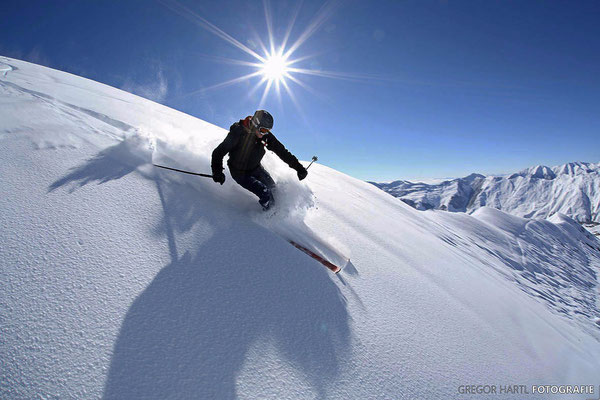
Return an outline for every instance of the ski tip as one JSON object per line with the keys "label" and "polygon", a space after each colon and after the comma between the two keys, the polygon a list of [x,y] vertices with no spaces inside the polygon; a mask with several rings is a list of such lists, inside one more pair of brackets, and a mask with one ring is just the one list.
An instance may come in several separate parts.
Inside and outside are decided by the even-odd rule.
{"label": "ski tip", "polygon": [[342,268],[332,263],[320,255],[309,249],[289,239],[288,242],[298,249],[317,261],[330,270],[334,273],[339,273]]}
{"label": "ski tip", "polygon": [[338,274],[340,271],[345,270],[348,265],[351,264],[350,259],[348,258],[346,258],[340,265],[335,273]]}

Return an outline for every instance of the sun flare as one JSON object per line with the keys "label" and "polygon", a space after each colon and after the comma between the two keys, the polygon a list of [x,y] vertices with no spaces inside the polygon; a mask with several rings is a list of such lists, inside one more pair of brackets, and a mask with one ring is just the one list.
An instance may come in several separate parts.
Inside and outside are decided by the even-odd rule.
{"label": "sun flare", "polygon": [[283,55],[279,54],[270,54],[265,60],[262,66],[261,71],[264,77],[271,81],[277,81],[281,82],[288,74],[288,63],[286,59]]}
{"label": "sun flare", "polygon": [[178,0],[160,0],[161,4],[189,19],[201,27],[234,46],[256,60],[252,61],[219,57],[212,57],[222,62],[249,67],[253,69],[250,73],[190,92],[186,96],[208,91],[259,78],[257,83],[248,93],[249,97],[254,95],[264,85],[264,89],[258,107],[262,108],[271,90],[274,89],[281,104],[280,89],[284,89],[300,113],[303,113],[290,84],[291,82],[311,93],[316,93],[307,83],[300,79],[298,75],[306,75],[326,78],[363,80],[365,76],[302,67],[298,63],[316,57],[319,53],[311,54],[300,57],[294,57],[294,53],[316,32],[334,12],[337,6],[338,2],[334,0],[328,0],[290,46],[288,42],[303,2],[299,2],[293,12],[282,40],[278,48],[273,33],[273,23],[271,15],[271,6],[269,0],[263,0],[268,41],[267,46],[257,34],[250,47],[236,39],[188,7]]}

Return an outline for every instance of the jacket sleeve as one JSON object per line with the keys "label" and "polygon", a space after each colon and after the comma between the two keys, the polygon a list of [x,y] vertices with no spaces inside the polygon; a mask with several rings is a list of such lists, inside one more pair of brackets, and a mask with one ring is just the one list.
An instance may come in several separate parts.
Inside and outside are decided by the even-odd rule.
{"label": "jacket sleeve", "polygon": [[271,132],[270,136],[267,141],[267,148],[275,153],[276,155],[293,169],[298,171],[304,168],[300,163],[297,158],[288,151],[283,145]]}
{"label": "jacket sleeve", "polygon": [[232,150],[237,144],[240,136],[239,131],[235,125],[233,125],[230,130],[223,142],[216,147],[212,153],[211,166],[213,173],[217,172],[221,172],[223,169],[223,160],[224,156]]}

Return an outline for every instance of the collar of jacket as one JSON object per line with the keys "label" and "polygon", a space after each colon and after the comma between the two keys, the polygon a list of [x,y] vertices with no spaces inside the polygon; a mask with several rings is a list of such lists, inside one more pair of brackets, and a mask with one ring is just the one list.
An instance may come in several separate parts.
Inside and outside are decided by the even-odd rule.
{"label": "collar of jacket", "polygon": [[251,128],[250,125],[252,116],[247,116],[245,119],[241,120],[242,127],[243,126],[246,130],[247,132],[251,132]]}

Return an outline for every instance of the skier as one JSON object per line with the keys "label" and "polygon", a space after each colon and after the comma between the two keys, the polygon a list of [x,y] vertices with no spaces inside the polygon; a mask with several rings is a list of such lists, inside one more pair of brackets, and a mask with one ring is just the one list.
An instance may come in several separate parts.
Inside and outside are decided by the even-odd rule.
{"label": "skier", "polygon": [[307,171],[300,163],[297,158],[288,151],[277,139],[270,130],[273,126],[273,117],[266,110],[258,110],[253,115],[237,122],[232,125],[228,134],[222,143],[213,150],[211,164],[213,180],[222,185],[225,181],[225,176],[223,172],[223,157],[229,153],[229,159],[227,163],[232,177],[238,184],[258,196],[260,205],[266,212],[274,203],[273,191],[275,184],[268,172],[262,167],[260,163],[265,153],[265,147],[273,152],[293,169],[297,171],[298,180],[303,180],[307,175]]}

